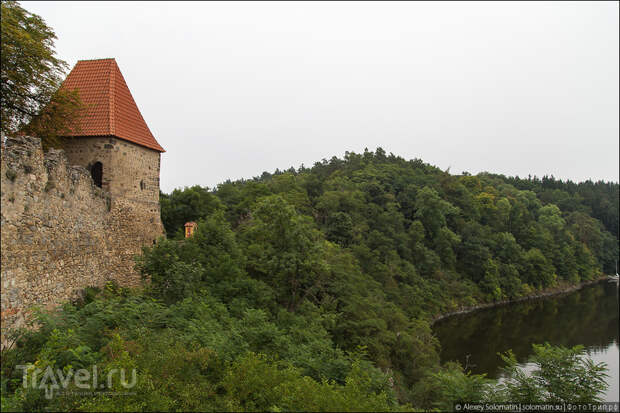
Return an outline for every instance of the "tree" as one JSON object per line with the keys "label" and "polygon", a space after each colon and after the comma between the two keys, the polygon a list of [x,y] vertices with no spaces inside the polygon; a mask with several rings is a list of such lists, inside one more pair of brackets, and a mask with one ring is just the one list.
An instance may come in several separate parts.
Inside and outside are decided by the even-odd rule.
{"label": "tree", "polygon": [[443,263],[450,269],[454,269],[456,262],[456,256],[453,249],[461,242],[461,238],[447,227],[442,227],[439,232],[434,241],[435,247],[435,251],[441,258]]}
{"label": "tree", "polygon": [[484,276],[480,282],[480,286],[481,290],[489,295],[489,297],[492,297],[494,301],[498,301],[502,299],[503,295],[500,287],[499,268],[497,264],[493,259],[489,258],[484,265],[485,273],[484,271]]}
{"label": "tree", "polygon": [[[242,269],[243,261],[242,252],[236,242],[234,234],[225,219],[222,211],[218,211],[199,221],[197,228],[192,237],[181,241],[163,239],[151,248],[144,248],[143,254],[137,257],[138,268],[144,275],[148,274],[150,278],[149,288],[154,295],[162,299],[167,303],[171,303],[200,292],[204,287],[217,297],[235,295],[229,291],[240,288],[238,281],[245,276]],[[237,290],[236,297],[241,298]]]}
{"label": "tree", "polygon": [[608,386],[604,379],[609,376],[606,372],[607,368],[605,363],[595,363],[585,355],[583,346],[577,346],[570,348],[552,346],[547,343],[543,345],[533,344],[534,355],[530,361],[536,366],[535,370],[530,374],[520,367],[513,353],[509,351],[506,355],[500,355],[508,367],[505,367],[506,379],[496,387],[495,399],[506,400],[512,402],[530,402],[534,400],[541,403],[545,402],[554,403],[583,403],[602,402],[602,396]]}
{"label": "tree", "polygon": [[586,354],[582,346],[570,348],[552,346],[547,343],[543,345],[533,344],[534,354],[530,361],[534,366],[534,371],[529,372],[519,365],[513,352],[509,350],[506,354],[499,354],[507,365],[503,369],[505,374],[501,381],[488,380],[484,375],[472,374],[457,363],[448,362],[438,372],[427,375],[419,384],[418,397],[427,407],[431,404],[443,411],[451,410],[455,402],[494,403],[584,403],[600,402],[607,387],[605,380],[608,377],[606,363],[594,363]]}
{"label": "tree", "polygon": [[429,404],[436,409],[443,411],[451,411],[454,407],[455,403],[464,401],[471,402],[482,402],[488,400],[488,395],[493,391],[493,381],[486,378],[485,374],[480,375],[469,372],[458,363],[454,362],[449,362],[441,368],[441,370],[426,377],[420,385],[431,395],[432,399],[426,396],[427,400],[424,404]]}
{"label": "tree", "polygon": [[196,221],[204,218],[224,208],[220,199],[210,192],[208,188],[195,185],[193,186],[173,190],[171,194],[160,194],[160,198],[162,221],[167,233],[168,237],[173,237],[178,230],[183,228],[184,224],[189,221]]}
{"label": "tree", "polygon": [[243,237],[246,244],[248,273],[272,286],[277,291],[279,301],[292,311],[306,298],[319,291],[328,271],[324,258],[324,240],[309,218],[298,214],[292,206],[279,195],[273,195],[260,201],[252,212],[252,219],[244,230]]}
{"label": "tree", "polygon": [[55,33],[40,16],[30,13],[14,1],[2,1],[1,6],[1,35],[2,39],[1,54],[1,132],[4,137],[19,131],[41,137],[44,147],[58,146],[60,142],[59,137],[79,129],[77,119],[83,108],[77,93],[59,89],[67,66],[66,62],[56,57],[54,47]]}
{"label": "tree", "polygon": [[346,247],[349,243],[352,237],[353,224],[350,215],[344,212],[334,212],[327,217],[326,234],[327,239]]}
{"label": "tree", "polygon": [[24,126],[22,132],[28,135],[39,137],[42,141],[43,149],[46,150],[51,147],[58,148],[62,147],[62,136],[68,136],[81,130],[79,121],[78,121],[85,108],[80,99],[77,91],[69,91],[60,89],[51,96],[48,104]]}
{"label": "tree", "polygon": [[533,248],[525,253],[525,263],[526,267],[525,276],[528,284],[538,287],[549,287],[555,280],[553,267],[538,248]]}
{"label": "tree", "polygon": [[429,187],[425,187],[419,191],[416,197],[415,208],[416,208],[415,217],[422,222],[430,238],[434,238],[442,227],[446,225],[446,216],[458,213],[458,209],[448,202],[443,200],[435,190]]}

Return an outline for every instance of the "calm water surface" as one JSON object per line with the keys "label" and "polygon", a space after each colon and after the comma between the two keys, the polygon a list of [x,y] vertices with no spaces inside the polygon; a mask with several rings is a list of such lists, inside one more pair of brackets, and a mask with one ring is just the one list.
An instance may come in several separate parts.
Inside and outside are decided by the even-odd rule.
{"label": "calm water surface", "polygon": [[436,323],[433,329],[441,344],[441,362],[457,360],[476,374],[486,373],[488,377],[498,378],[503,363],[497,354],[512,349],[519,361],[525,363],[532,352],[532,344],[548,342],[553,345],[574,346],[579,344],[585,347],[590,357],[596,362],[606,362],[609,369],[608,390],[605,396],[605,401],[618,401],[620,384],[619,361],[619,325],[617,284],[604,281],[569,294],[511,304],[447,318]]}

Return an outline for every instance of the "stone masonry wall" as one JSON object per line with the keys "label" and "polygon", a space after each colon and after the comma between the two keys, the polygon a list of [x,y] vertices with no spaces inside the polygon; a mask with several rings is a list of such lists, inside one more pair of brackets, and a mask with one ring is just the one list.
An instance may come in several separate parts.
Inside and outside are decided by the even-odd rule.
{"label": "stone masonry wall", "polygon": [[[1,164],[1,279],[2,295],[1,304],[2,342],[5,343],[5,328],[23,326],[32,305],[49,308],[78,295],[86,286],[101,286],[111,279],[125,286],[140,286],[140,277],[134,268],[134,256],[140,253],[143,245],[151,245],[163,232],[157,200],[115,197],[94,185],[89,172],[83,167],[69,165],[65,151],[52,150],[44,154],[38,138],[21,137],[8,139],[2,149]],[[151,151],[157,155],[157,176],[159,172],[159,153]],[[157,197],[160,188],[157,181]]]}
{"label": "stone masonry wall", "polygon": [[111,193],[113,198],[122,198],[144,203],[150,203],[154,206],[159,207],[159,186],[160,156],[159,152],[145,148],[136,144],[112,137],[82,137],[67,139],[64,143],[64,150],[69,160],[72,165],[81,165],[88,168],[96,162],[101,162],[103,166],[103,188]]}
{"label": "stone masonry wall", "polygon": [[[96,162],[101,162],[103,166],[102,188],[110,194],[113,205],[123,203],[127,209],[139,212],[136,223],[127,222],[127,225],[139,226],[133,234],[144,238],[153,240],[164,233],[160,210],[159,194],[160,153],[129,142],[112,137],[81,137],[68,139],[64,143],[64,150],[71,165],[81,165],[88,169]],[[128,220],[128,215],[121,215],[117,217],[124,222]]]}

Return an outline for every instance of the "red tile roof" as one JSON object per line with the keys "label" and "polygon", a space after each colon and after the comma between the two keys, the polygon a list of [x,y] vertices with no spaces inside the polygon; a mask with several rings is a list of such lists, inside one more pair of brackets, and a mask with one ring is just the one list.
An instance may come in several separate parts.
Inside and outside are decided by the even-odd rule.
{"label": "red tile roof", "polygon": [[115,59],[83,60],[79,60],[60,87],[70,90],[78,90],[81,100],[87,107],[85,115],[80,120],[80,131],[70,136],[106,136],[110,135],[161,152],[165,152],[155,139],[143,118],[120,71]]}

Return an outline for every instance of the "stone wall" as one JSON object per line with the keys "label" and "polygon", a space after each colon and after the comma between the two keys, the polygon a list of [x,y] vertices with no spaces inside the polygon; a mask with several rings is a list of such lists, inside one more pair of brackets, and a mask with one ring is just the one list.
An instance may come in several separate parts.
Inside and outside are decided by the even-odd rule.
{"label": "stone wall", "polygon": [[[21,137],[8,139],[2,149],[1,164],[1,282],[2,289],[1,312],[3,344],[5,328],[23,325],[32,306],[51,307],[76,296],[87,286],[101,286],[111,279],[124,286],[138,286],[141,278],[134,268],[134,256],[140,252],[143,245],[151,245],[163,232],[158,203],[154,196],[159,190],[158,180],[156,193],[153,187],[153,176],[144,176],[151,186],[143,189],[126,186],[126,197],[116,196],[94,185],[89,172],[83,167],[70,165],[64,151],[52,150],[44,154],[38,138]],[[157,155],[157,181],[159,172],[159,152],[149,151]],[[141,196],[131,196],[135,192]]]}
{"label": "stone wall", "polygon": [[[88,169],[96,162],[101,162],[103,166],[102,188],[109,193],[113,203],[120,205],[122,199],[125,208],[140,212],[134,225],[128,221],[127,225],[138,226],[136,235],[150,239],[155,239],[164,232],[160,211],[159,194],[160,153],[156,151],[113,137],[80,137],[68,139],[64,142],[64,150],[71,165],[81,165]],[[126,216],[118,216],[124,222],[128,220]]]}
{"label": "stone wall", "polygon": [[96,162],[101,162],[103,166],[103,188],[110,193],[113,198],[122,198],[159,207],[159,186],[160,156],[159,152],[138,145],[130,142],[113,137],[81,137],[64,140],[64,150],[70,163],[74,165],[81,165],[88,168]]}

